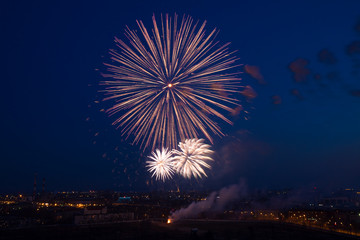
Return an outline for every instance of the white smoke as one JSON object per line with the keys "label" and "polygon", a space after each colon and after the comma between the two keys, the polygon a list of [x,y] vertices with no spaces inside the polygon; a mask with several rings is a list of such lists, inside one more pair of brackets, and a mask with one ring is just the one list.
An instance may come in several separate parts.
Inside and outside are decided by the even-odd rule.
{"label": "white smoke", "polygon": [[171,214],[170,218],[174,221],[181,219],[188,218],[193,218],[197,217],[200,213],[212,211],[220,211],[224,210],[227,205],[228,204],[242,197],[246,196],[247,190],[244,181],[243,181],[238,184],[230,185],[232,186],[222,188],[221,190],[212,192],[205,200],[197,202],[192,202],[188,207],[180,209]]}

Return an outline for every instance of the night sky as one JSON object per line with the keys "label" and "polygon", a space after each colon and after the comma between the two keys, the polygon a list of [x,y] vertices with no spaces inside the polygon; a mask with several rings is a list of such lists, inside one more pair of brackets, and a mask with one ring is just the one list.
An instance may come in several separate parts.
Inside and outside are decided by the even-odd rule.
{"label": "night sky", "polygon": [[102,103],[98,84],[103,78],[100,73],[105,70],[103,63],[109,61],[109,49],[114,47],[114,35],[122,39],[125,26],[136,28],[136,20],[142,20],[150,28],[152,14],[187,14],[200,21],[207,20],[208,32],[216,27],[220,31],[217,39],[223,43],[231,42],[231,49],[238,50],[237,55],[244,66],[243,86],[250,86],[255,93],[246,91],[238,95],[248,113],[247,120],[241,114],[232,118],[234,126],[220,123],[227,136],[221,139],[216,137],[213,148],[215,152],[214,170],[209,172],[208,179],[196,181],[174,180],[179,185],[196,189],[218,188],[244,179],[251,188],[314,187],[359,187],[360,177],[360,1],[269,1],[136,1],[51,1],[3,1],[0,6],[1,42],[1,97],[0,192],[32,191],[33,174],[38,173],[38,179],[46,178],[47,189],[52,191],[69,190],[111,189],[120,191],[139,190],[152,190],[165,187],[151,181],[144,164],[149,151],[142,152],[139,146],[132,146],[120,136],[120,131],[111,126],[111,121],[102,110],[108,103]]}

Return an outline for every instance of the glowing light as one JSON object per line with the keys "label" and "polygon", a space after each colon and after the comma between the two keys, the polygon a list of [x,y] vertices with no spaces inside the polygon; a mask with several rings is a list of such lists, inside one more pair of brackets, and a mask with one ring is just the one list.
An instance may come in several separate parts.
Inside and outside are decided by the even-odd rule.
{"label": "glowing light", "polygon": [[198,178],[202,178],[203,176],[207,177],[207,176],[203,168],[211,169],[211,166],[207,163],[214,160],[209,156],[214,152],[208,148],[211,146],[203,143],[205,139],[188,139],[183,142],[180,142],[179,145],[181,151],[173,150],[174,157],[173,158],[174,169],[182,176],[189,179],[193,177]]}
{"label": "glowing light", "polygon": [[223,137],[222,131],[214,119],[220,119],[230,124],[231,122],[220,110],[224,110],[231,113],[235,107],[240,106],[239,101],[232,96],[239,93],[240,81],[236,55],[228,49],[229,43],[220,46],[215,39],[217,33],[215,29],[206,34],[205,29],[206,21],[201,24],[194,24],[192,17],[184,16],[180,22],[176,14],[173,19],[166,14],[165,19],[161,18],[159,25],[153,15],[153,29],[148,31],[142,21],[137,21],[140,32],[127,28],[125,33],[129,44],[115,37],[115,41],[120,51],[111,49],[110,53],[114,64],[105,64],[108,68],[108,73],[103,75],[110,79],[100,83],[104,86],[105,100],[111,100],[115,102],[106,112],[117,119],[112,123],[122,130],[122,135],[133,136],[133,143],[153,149],[157,146],[174,148],[180,139],[186,139],[197,138],[199,134],[203,135],[212,143],[211,133]]}
{"label": "glowing light", "polygon": [[146,161],[148,169],[149,172],[152,173],[152,177],[156,176],[156,180],[160,180],[164,181],[169,178],[171,178],[174,172],[173,168],[171,151],[167,151],[169,150],[167,148],[163,148],[161,152],[158,148],[155,153],[154,151],[151,156],[148,157],[152,160],[150,161]]}
{"label": "glowing light", "polygon": [[171,223],[171,219],[170,218],[167,220],[167,224],[170,224]]}

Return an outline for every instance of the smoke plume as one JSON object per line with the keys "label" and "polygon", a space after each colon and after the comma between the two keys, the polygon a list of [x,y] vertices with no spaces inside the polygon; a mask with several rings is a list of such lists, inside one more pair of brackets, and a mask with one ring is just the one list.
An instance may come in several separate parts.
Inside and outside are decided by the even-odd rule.
{"label": "smoke plume", "polygon": [[218,191],[213,192],[204,200],[197,202],[192,202],[188,207],[180,209],[171,214],[170,218],[174,220],[174,221],[186,218],[196,218],[200,213],[207,212],[218,212],[224,210],[228,204],[242,197],[246,196],[247,192],[245,183],[242,180],[239,184],[235,184],[228,187],[225,187]]}

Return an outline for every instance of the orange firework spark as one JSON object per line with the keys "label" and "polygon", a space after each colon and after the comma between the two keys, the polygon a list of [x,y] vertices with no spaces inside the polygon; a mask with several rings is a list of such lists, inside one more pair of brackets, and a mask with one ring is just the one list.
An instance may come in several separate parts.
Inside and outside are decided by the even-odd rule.
{"label": "orange firework spark", "polygon": [[236,69],[240,65],[236,65],[237,57],[228,49],[229,43],[220,46],[215,40],[216,29],[207,34],[205,30],[206,20],[201,24],[193,22],[191,17],[185,15],[178,24],[178,17],[175,13],[174,19],[165,15],[165,20],[161,17],[160,26],[153,15],[153,28],[151,32],[146,29],[142,21],[137,21],[141,34],[127,28],[125,34],[130,43],[126,43],[118,38],[114,38],[120,51],[110,50],[111,58],[115,64],[107,64],[109,73],[103,75],[112,79],[100,83],[106,86],[104,91],[106,95],[104,100],[113,100],[115,104],[106,111],[111,115],[119,116],[112,124],[122,129],[122,134],[127,136],[134,135],[134,143],[146,148],[165,147],[174,148],[179,140],[195,138],[202,134],[212,143],[211,132],[221,137],[223,134],[219,126],[213,119],[219,118],[228,123],[233,123],[218,110],[222,109],[231,113],[234,107],[241,105],[232,95],[238,92],[239,84],[241,79]]}

